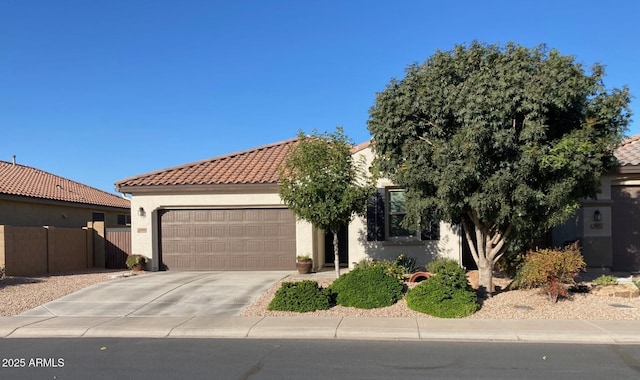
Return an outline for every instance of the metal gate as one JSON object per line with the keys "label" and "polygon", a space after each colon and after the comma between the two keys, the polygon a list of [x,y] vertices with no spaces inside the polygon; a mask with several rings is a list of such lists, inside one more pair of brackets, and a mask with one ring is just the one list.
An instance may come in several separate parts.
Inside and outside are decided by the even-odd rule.
{"label": "metal gate", "polygon": [[107,269],[122,269],[126,268],[126,259],[129,254],[131,254],[131,228],[105,228],[105,264]]}

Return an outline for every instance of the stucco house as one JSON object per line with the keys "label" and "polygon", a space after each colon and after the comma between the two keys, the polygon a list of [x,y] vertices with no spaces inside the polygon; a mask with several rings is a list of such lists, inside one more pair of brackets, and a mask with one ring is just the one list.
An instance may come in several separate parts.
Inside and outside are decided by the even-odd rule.
{"label": "stucco house", "polygon": [[[295,255],[309,254],[313,257],[315,270],[333,265],[333,252],[330,242],[331,236],[296,218],[278,196],[278,168],[297,139],[292,139],[260,147],[127,178],[116,183],[118,191],[131,195],[132,219],[132,252],[150,257],[152,270],[295,270]],[[458,228],[445,223],[432,223],[429,229],[413,236],[398,225],[404,214],[404,192],[384,177],[377,182],[378,194],[371,202],[366,217],[356,217],[349,226],[340,232],[340,257],[342,266],[351,266],[363,259],[394,259],[401,253],[416,258],[419,264],[425,264],[437,255],[462,260],[462,236]],[[353,147],[353,156],[363,156],[370,165],[374,157],[369,142]]]}
{"label": "stucco house", "polygon": [[49,226],[71,228],[77,228],[86,227],[88,222],[97,221],[102,221],[108,226],[124,226],[130,223],[130,201],[122,197],[99,190],[94,188],[32,167],[0,160],[0,225],[7,225],[19,227],[36,227]]}
{"label": "stucco house", "polygon": [[581,244],[586,263],[592,270],[634,272],[640,272],[640,135],[635,135],[622,142],[615,152],[619,165],[616,169],[602,176],[601,183],[601,190],[596,199],[582,201],[582,207],[570,221],[552,231],[552,245],[561,246],[567,242],[579,240]]}
{"label": "stucco house", "polygon": [[[36,275],[66,271],[82,270],[93,267],[123,267],[126,253],[123,249],[128,241],[130,218],[130,200],[32,167],[17,164],[15,160],[11,162],[0,161],[0,267],[4,267],[7,275]],[[117,240],[117,236],[124,237],[123,242]],[[113,231],[108,237],[107,231]]]}

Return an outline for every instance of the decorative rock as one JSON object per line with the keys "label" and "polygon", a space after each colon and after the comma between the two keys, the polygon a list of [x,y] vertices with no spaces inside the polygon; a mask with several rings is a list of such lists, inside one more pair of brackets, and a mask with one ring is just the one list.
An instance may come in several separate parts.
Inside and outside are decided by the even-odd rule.
{"label": "decorative rock", "polygon": [[610,297],[633,298],[640,296],[640,290],[636,285],[632,284],[620,284],[616,285],[612,285],[598,286],[592,289],[590,293],[597,296]]}

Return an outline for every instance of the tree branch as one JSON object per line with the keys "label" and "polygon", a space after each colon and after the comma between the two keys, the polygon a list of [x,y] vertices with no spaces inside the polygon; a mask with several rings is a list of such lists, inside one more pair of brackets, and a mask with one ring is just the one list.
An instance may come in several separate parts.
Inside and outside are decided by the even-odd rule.
{"label": "tree branch", "polygon": [[[464,233],[468,243],[473,258],[477,265],[478,261],[479,263],[479,258],[478,253],[476,247],[473,243],[473,241],[472,237],[470,233],[470,229],[468,223],[468,222],[463,219],[462,221]],[[474,229],[475,231],[475,226]]]}

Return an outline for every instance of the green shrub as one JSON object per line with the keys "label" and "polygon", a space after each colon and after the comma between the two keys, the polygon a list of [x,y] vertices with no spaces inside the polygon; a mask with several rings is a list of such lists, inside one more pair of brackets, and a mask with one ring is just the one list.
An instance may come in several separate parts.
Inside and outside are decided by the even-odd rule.
{"label": "green shrub", "polygon": [[614,276],[610,275],[602,275],[597,278],[593,280],[592,284],[595,285],[603,286],[608,285],[615,285],[618,283],[618,279]]}
{"label": "green shrub", "polygon": [[400,254],[396,259],[394,264],[398,267],[403,269],[405,275],[406,274],[410,274],[416,272],[417,269],[416,264],[416,259],[413,257],[407,256],[403,254]]}
{"label": "green shrub", "polygon": [[355,264],[354,268],[359,268],[382,267],[386,273],[402,282],[406,273],[405,269],[397,264],[397,262],[392,262],[385,260],[372,260],[364,259],[359,262]]}
{"label": "green shrub", "polygon": [[316,281],[306,280],[296,282],[283,282],[280,288],[278,289],[268,307],[269,310],[304,312],[329,309],[330,305],[330,294],[328,290],[320,287]]}
{"label": "green shrub", "polygon": [[452,259],[446,258],[439,258],[432,261],[427,265],[427,269],[430,273],[434,274],[433,278],[437,278],[437,281],[447,286],[454,288],[467,289],[471,289],[466,276],[465,270],[461,268],[458,262]]}
{"label": "green shrub", "polygon": [[389,306],[397,302],[402,297],[403,285],[399,279],[390,274],[386,266],[376,264],[366,267],[356,267],[349,272],[336,279],[329,287],[330,290],[335,296],[336,303],[340,305],[365,309],[369,309]]}
{"label": "green shrub", "polygon": [[477,295],[467,280],[465,271],[455,260],[444,258],[438,258],[427,265],[427,270],[434,275],[422,282],[407,293],[407,304],[410,309],[441,318],[461,318],[472,314],[478,310]]}
{"label": "green shrub", "polygon": [[127,268],[132,269],[137,266],[143,266],[147,263],[147,258],[144,256],[136,254],[133,254],[128,256],[126,260],[126,264]]}
{"label": "green shrub", "polygon": [[422,282],[407,293],[406,299],[408,307],[413,310],[441,318],[460,318],[468,316],[476,312],[478,308],[477,295],[470,286],[464,288],[452,287],[438,280],[439,274]]}
{"label": "green shrub", "polygon": [[563,249],[545,249],[529,253],[526,257],[524,264],[516,276],[512,288],[541,288],[543,293],[547,295],[551,302],[556,302],[559,297],[567,297],[568,293],[565,285],[575,285],[575,278],[580,271],[585,269],[586,265],[576,243]]}

